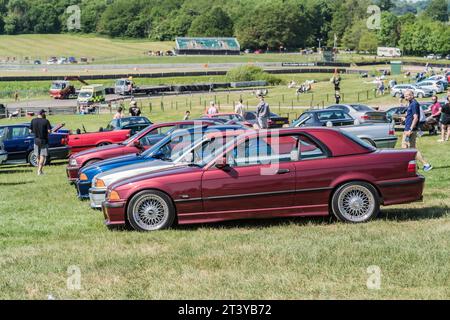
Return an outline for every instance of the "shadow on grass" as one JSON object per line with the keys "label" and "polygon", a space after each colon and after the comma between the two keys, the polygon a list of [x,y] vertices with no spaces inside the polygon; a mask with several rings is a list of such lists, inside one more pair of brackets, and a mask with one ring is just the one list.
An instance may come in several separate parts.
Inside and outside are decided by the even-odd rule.
{"label": "shadow on grass", "polygon": [[34,181],[23,181],[21,182],[16,182],[4,183],[0,183],[0,186],[16,186],[21,185],[34,183]]}
{"label": "shadow on grass", "polygon": [[443,166],[441,167],[433,167],[433,170],[445,169],[449,169],[450,167],[450,166]]}
{"label": "shadow on grass", "polygon": [[26,169],[22,170],[0,170],[0,174],[7,174],[22,173],[26,173],[33,172],[33,169]]}
{"label": "shadow on grass", "polygon": [[[291,225],[302,226],[313,225],[311,226],[330,225],[340,222],[335,217],[331,216],[313,217],[296,217],[280,218],[258,219],[249,219],[210,223],[195,224],[189,225],[177,225],[173,227],[174,230],[187,231],[195,231],[202,228],[217,229],[229,229],[252,228],[257,229]],[[437,219],[447,215],[450,211],[450,207],[429,207],[427,208],[399,209],[387,209],[382,210],[376,220],[395,221],[415,221]],[[121,232],[133,231],[131,227],[119,226],[110,227],[110,231]]]}

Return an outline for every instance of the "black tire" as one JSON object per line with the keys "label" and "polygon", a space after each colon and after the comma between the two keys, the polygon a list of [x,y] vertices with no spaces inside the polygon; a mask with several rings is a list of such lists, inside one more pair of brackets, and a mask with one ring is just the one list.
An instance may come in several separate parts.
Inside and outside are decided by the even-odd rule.
{"label": "black tire", "polygon": [[28,162],[31,166],[36,167],[38,166],[38,160],[34,152],[33,151],[28,154],[27,159]]}
{"label": "black tire", "polygon": [[331,201],[331,210],[338,220],[351,223],[364,223],[376,218],[380,210],[380,199],[377,190],[371,184],[360,181],[356,181],[347,183],[339,187],[333,194]]}
{"label": "black tire", "polygon": [[169,196],[162,192],[154,190],[150,190],[146,191],[143,191],[133,196],[127,207],[127,219],[130,225],[134,230],[142,232],[154,231],[166,229],[170,228],[174,223],[176,215],[176,211],[173,202]]}

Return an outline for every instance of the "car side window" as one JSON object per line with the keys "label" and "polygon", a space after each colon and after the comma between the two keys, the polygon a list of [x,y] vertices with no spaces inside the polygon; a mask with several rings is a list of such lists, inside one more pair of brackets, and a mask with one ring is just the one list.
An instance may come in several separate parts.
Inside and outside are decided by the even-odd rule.
{"label": "car side window", "polygon": [[11,139],[20,139],[28,137],[30,135],[28,127],[12,127],[10,131],[10,135]]}
{"label": "car side window", "polygon": [[163,137],[167,136],[168,133],[176,127],[174,126],[169,126],[165,127],[162,127],[152,130],[139,140],[143,146],[149,146],[153,145],[163,138]]}

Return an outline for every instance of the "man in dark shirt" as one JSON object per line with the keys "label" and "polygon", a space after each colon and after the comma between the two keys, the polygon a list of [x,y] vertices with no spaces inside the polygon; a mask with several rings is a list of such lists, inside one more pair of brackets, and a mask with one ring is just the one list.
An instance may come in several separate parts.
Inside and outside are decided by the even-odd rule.
{"label": "man in dark shirt", "polygon": [[138,108],[137,103],[134,99],[130,104],[129,112],[130,116],[134,117],[139,116],[141,115],[141,111],[139,107]]}
{"label": "man in dark shirt", "polygon": [[46,118],[46,114],[45,110],[41,110],[38,115],[38,117],[32,120],[30,129],[31,133],[33,133],[35,137],[34,146],[34,153],[38,160],[38,175],[43,175],[43,168],[46,162],[48,155],[48,151],[49,133],[51,133],[51,127],[50,123]]}
{"label": "man in dark shirt", "polygon": [[402,148],[413,148],[417,149],[417,154],[416,158],[423,164],[423,168],[426,172],[431,170],[432,166],[424,159],[421,153],[417,148],[416,142],[417,136],[417,131],[419,126],[420,116],[420,107],[419,103],[415,100],[413,91],[407,90],[404,95],[405,95],[405,99],[409,102],[407,113],[405,121],[405,127],[403,135],[402,144]]}

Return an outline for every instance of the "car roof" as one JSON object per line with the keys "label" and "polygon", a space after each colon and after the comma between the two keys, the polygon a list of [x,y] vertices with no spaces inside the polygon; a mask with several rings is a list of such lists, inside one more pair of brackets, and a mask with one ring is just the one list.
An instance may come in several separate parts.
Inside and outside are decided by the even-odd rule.
{"label": "car roof", "polygon": [[336,109],[330,108],[328,109],[312,110],[305,111],[305,113],[313,113],[330,112],[341,112],[348,113],[345,111],[340,109]]}

